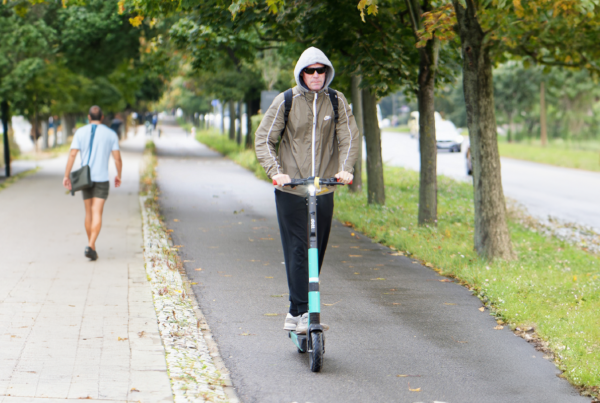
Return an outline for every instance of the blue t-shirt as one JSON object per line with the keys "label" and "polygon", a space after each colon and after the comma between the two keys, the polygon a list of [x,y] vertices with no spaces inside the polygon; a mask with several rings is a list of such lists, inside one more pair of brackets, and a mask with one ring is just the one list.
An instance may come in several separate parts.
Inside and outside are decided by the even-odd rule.
{"label": "blue t-shirt", "polygon": [[[118,135],[112,130],[105,125],[99,124],[96,128],[90,161],[91,180],[94,182],[104,182],[109,181],[108,163],[112,151],[119,150]],[[78,129],[75,134],[71,145],[71,149],[76,149],[80,150],[82,166],[87,163],[89,155],[89,149],[92,129],[92,125],[89,124]]]}

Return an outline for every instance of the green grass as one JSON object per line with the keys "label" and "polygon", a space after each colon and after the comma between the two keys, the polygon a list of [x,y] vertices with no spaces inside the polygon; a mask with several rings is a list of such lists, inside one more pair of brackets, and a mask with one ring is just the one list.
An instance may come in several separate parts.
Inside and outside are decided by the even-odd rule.
{"label": "green grass", "polygon": [[591,171],[600,171],[600,151],[589,150],[579,149],[564,143],[551,143],[547,147],[543,147],[535,142],[530,144],[524,143],[517,143],[499,142],[499,151],[501,156],[505,157],[518,159],[564,167],[580,169]]}
{"label": "green grass", "polygon": [[396,127],[389,127],[381,129],[382,132],[393,132],[406,133],[410,133],[410,130],[408,126],[398,126]]}
{"label": "green grass", "polygon": [[[387,206],[368,205],[366,192],[355,194],[344,188],[336,192],[336,219],[346,222],[375,241],[387,245],[403,254],[419,260],[441,274],[454,277],[480,297],[491,309],[498,320],[508,323],[512,329],[532,327],[544,345],[551,349],[559,367],[565,371],[564,376],[572,382],[590,392],[598,393],[600,384],[600,261],[598,257],[560,240],[546,237],[526,228],[515,218],[509,218],[509,226],[514,247],[519,257],[514,262],[497,261],[490,263],[479,258],[473,249],[473,190],[471,185],[442,176],[438,176],[438,228],[417,226],[419,173],[401,168],[385,167],[385,177]],[[197,136],[199,141],[220,152],[266,179],[266,174],[257,172],[259,166],[252,150],[244,150],[223,135],[204,132]]]}

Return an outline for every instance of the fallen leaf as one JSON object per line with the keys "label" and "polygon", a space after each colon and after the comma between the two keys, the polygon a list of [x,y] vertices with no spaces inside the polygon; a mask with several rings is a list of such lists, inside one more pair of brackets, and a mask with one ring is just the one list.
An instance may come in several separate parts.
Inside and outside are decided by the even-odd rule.
{"label": "fallen leaf", "polygon": [[357,246],[352,246],[350,248],[354,249],[358,249],[361,247]]}
{"label": "fallen leaf", "polygon": [[276,298],[285,296],[282,294],[278,294],[280,295],[271,295],[271,297],[275,297]]}
{"label": "fallen leaf", "polygon": [[410,375],[401,374],[397,375],[397,377],[421,377],[421,375]]}
{"label": "fallen leaf", "polygon": [[453,282],[453,280],[449,279],[441,279],[443,280],[439,280],[437,281],[444,282]]}
{"label": "fallen leaf", "polygon": [[415,389],[410,388],[410,383],[408,383],[408,385],[409,391],[414,392],[420,392],[421,390],[420,386],[419,388],[415,388]]}
{"label": "fallen leaf", "polygon": [[384,278],[372,278],[374,279],[370,279],[373,280],[387,280]]}
{"label": "fallen leaf", "polygon": [[131,388],[131,390],[129,391],[134,392],[141,392],[135,388]]}
{"label": "fallen leaf", "polygon": [[428,262],[426,262],[425,265],[427,267],[433,268],[434,267],[432,263]]}
{"label": "fallen leaf", "polygon": [[176,222],[179,222],[179,219],[175,219],[172,221]]}
{"label": "fallen leaf", "polygon": [[355,236],[355,233],[351,233],[351,236]]}
{"label": "fallen leaf", "polygon": [[143,337],[145,335],[145,331],[140,331],[139,333],[138,331],[138,336],[141,337]]}
{"label": "fallen leaf", "polygon": [[498,325],[494,327],[494,330],[501,330],[505,327],[504,326]]}
{"label": "fallen leaf", "polygon": [[349,257],[362,257],[362,255],[349,255]]}
{"label": "fallen leaf", "polygon": [[356,275],[360,273],[358,272],[353,273]]}
{"label": "fallen leaf", "polygon": [[118,341],[123,341],[128,340],[128,338],[124,338],[118,337]]}
{"label": "fallen leaf", "polygon": [[254,242],[254,240],[250,238],[248,238],[250,242]]}
{"label": "fallen leaf", "polygon": [[399,251],[397,252],[390,253],[391,256],[404,256],[404,253]]}
{"label": "fallen leaf", "polygon": [[335,248],[339,248],[339,245],[333,245],[330,247]]}
{"label": "fallen leaf", "polygon": [[195,282],[192,282],[191,285],[196,285],[199,283]]}
{"label": "fallen leaf", "polygon": [[573,277],[573,281],[577,281],[577,277],[575,274]]}
{"label": "fallen leaf", "polygon": [[242,336],[249,336],[254,335],[256,334],[245,333],[239,334]]}
{"label": "fallen leaf", "polygon": [[180,248],[184,247],[184,245],[174,245],[175,248]]}
{"label": "fallen leaf", "polygon": [[324,303],[323,305],[328,306],[332,306],[340,302],[342,302],[340,301],[342,300],[338,301],[334,303],[328,304]]}
{"label": "fallen leaf", "polygon": [[444,305],[456,305],[456,303],[444,303]]}
{"label": "fallen leaf", "polygon": [[276,313],[265,313],[264,316],[278,316],[278,314]]}
{"label": "fallen leaf", "polygon": [[195,262],[195,260],[185,260],[182,262],[186,263],[191,262]]}
{"label": "fallen leaf", "polygon": [[265,277],[265,278],[269,279],[273,279],[275,277],[269,276]]}
{"label": "fallen leaf", "polygon": [[402,305],[399,303],[391,303],[394,305]]}
{"label": "fallen leaf", "polygon": [[481,307],[480,306],[479,311],[484,312],[485,311],[485,307]]}
{"label": "fallen leaf", "polygon": [[202,268],[195,268],[197,269],[193,269],[196,271],[202,271]]}
{"label": "fallen leaf", "polygon": [[75,307],[75,305],[68,305],[71,307]]}
{"label": "fallen leaf", "polygon": [[167,233],[171,233],[175,230],[171,229],[166,230]]}

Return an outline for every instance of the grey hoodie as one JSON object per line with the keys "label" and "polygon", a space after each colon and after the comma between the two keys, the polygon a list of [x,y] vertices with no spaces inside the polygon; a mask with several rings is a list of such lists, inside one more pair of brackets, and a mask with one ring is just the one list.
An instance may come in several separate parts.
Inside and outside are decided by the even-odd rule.
{"label": "grey hoodie", "polygon": [[[293,100],[287,124],[283,133],[285,104],[284,93],[279,94],[268,109],[255,134],[255,147],[257,158],[270,178],[277,174],[286,174],[293,178],[307,178],[313,176],[329,178],[342,171],[352,173],[354,164],[357,158],[360,145],[358,141],[358,129],[350,107],[345,97],[341,92],[337,92],[339,122],[335,123],[333,106],[330,100],[328,85],[332,82],[335,73],[330,61],[320,49],[312,47],[303,52],[295,68],[296,85],[293,89]],[[319,91],[309,91],[300,76],[302,69],[317,62],[328,67],[324,88]],[[306,186],[299,186],[295,188],[277,186],[278,190],[306,197]],[[335,189],[324,189],[325,193]],[[278,152],[277,145],[281,139]]]}
{"label": "grey hoodie", "polygon": [[335,71],[330,61],[324,53],[319,49],[315,47],[310,47],[303,52],[298,61],[295,67],[294,74],[297,85],[302,92],[306,92],[309,91],[301,76],[301,73],[304,68],[313,64],[319,63],[325,65],[327,68],[326,78],[323,89],[327,88],[333,80],[335,75]]}

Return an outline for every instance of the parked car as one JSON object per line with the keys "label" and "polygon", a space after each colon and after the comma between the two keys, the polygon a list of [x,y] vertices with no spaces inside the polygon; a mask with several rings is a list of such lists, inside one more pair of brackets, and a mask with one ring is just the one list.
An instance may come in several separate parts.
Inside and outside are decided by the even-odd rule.
{"label": "parked car", "polygon": [[[444,120],[438,112],[435,112],[436,138],[436,144],[438,149],[446,149],[452,152],[461,152],[462,144],[464,139],[452,122],[448,120]],[[418,111],[411,112],[408,124],[410,131],[412,137],[418,136],[419,132],[419,113]]]}

